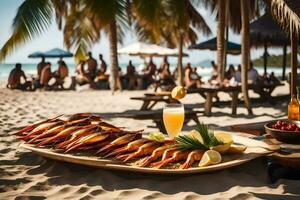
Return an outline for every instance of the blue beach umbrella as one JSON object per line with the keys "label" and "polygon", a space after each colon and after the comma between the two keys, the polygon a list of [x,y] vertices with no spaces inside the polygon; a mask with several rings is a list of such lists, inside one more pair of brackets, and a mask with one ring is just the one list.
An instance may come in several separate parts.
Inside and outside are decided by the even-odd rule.
{"label": "blue beach umbrella", "polygon": [[[204,50],[208,49],[209,50],[216,51],[217,49],[217,39],[216,37],[207,41],[197,44],[189,46],[189,49],[197,49]],[[241,45],[239,44],[228,41],[227,44],[227,53],[230,54],[236,55],[240,54],[241,50]]]}
{"label": "blue beach umbrella", "polygon": [[39,58],[45,55],[44,54],[44,53],[40,51],[37,51],[28,55],[29,58]]}
{"label": "blue beach umbrella", "polygon": [[48,58],[53,58],[68,57],[73,57],[73,54],[69,52],[59,48],[55,48],[53,49],[52,49],[44,53],[44,56]]}

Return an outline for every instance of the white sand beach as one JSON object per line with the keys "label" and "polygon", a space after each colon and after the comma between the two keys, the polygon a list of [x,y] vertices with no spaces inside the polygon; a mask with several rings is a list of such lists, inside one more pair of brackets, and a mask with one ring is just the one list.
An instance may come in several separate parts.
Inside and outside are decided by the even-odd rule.
{"label": "white sand beach", "polygon": [[[126,173],[99,169],[45,159],[19,147],[19,143],[11,133],[30,123],[59,114],[72,114],[80,112],[105,113],[121,112],[132,109],[139,109],[141,102],[130,100],[130,97],[143,95],[146,91],[125,91],[112,96],[110,91],[94,91],[90,90],[84,91],[43,92],[39,91],[33,92],[26,92],[7,90],[1,83],[0,96],[0,170],[0,199],[137,199],[272,199],[299,199],[300,190],[298,181],[286,180],[280,180],[274,184],[270,184],[267,175],[265,159],[261,158],[231,169],[209,174],[185,176],[163,176]],[[239,104],[237,116],[231,116],[229,107],[223,107],[213,108],[213,117],[199,116],[199,120],[204,122],[215,128],[221,128],[228,125],[264,121],[279,118],[286,116],[287,102],[279,102],[274,106],[267,103],[254,105],[254,116],[248,116],[246,110]],[[118,118],[107,119],[116,125],[125,126],[129,129],[143,129],[147,132],[156,129],[150,120],[142,121]],[[194,94],[186,96],[184,103],[192,104],[205,102],[199,95]],[[288,86],[282,86],[274,91],[275,95],[288,93]],[[191,122],[184,129],[189,130],[195,125]],[[222,100],[226,99],[226,94],[221,94]],[[164,106],[160,103],[157,108]]]}

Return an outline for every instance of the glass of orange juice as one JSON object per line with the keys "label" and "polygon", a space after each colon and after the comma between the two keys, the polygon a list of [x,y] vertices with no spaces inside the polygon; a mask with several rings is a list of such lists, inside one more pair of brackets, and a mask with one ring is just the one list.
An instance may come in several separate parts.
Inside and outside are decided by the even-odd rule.
{"label": "glass of orange juice", "polygon": [[184,121],[184,108],[182,104],[168,104],[164,107],[163,112],[163,119],[164,125],[170,139],[172,139],[178,135],[181,131]]}

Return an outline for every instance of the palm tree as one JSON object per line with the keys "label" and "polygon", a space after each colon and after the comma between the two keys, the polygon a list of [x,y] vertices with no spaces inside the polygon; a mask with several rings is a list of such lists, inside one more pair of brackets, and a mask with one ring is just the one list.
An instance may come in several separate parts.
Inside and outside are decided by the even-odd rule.
{"label": "palm tree", "polygon": [[[117,43],[122,41],[122,37],[126,29],[128,28],[127,23],[131,23],[133,19],[137,33],[140,38],[145,37],[149,40],[153,40],[161,42],[164,41],[170,46],[178,46],[181,36],[180,31],[184,30],[183,41],[195,43],[197,36],[193,28],[199,29],[208,34],[210,30],[202,17],[189,0],[183,0],[179,1],[175,0],[154,0],[150,1],[146,0],[81,0],[50,0],[46,1],[42,0],[25,0],[19,8],[13,24],[13,33],[0,51],[0,61],[5,59],[16,48],[29,40],[41,35],[51,24],[52,17],[55,16],[59,28],[64,30],[64,43],[66,47],[75,49],[75,54],[76,60],[84,59],[86,53],[92,46],[95,42],[99,41],[101,31],[103,30],[108,36],[110,44],[111,66],[111,88],[113,91],[118,88],[121,89],[121,85],[118,76]],[[127,19],[128,15],[131,19]]]}
{"label": "palm tree", "polygon": [[182,48],[184,44],[189,43],[195,44],[197,37],[195,30],[196,29],[206,35],[210,35],[211,31],[204,19],[193,4],[198,5],[196,1],[188,0],[133,0],[132,8],[133,18],[135,18],[133,25],[139,38],[142,40],[148,40],[149,42],[166,44],[169,47],[177,47],[179,51],[178,62],[179,85],[183,85],[182,59]]}
{"label": "palm tree", "polygon": [[297,55],[298,39],[300,35],[300,5],[298,0],[270,0],[271,2],[271,12],[274,17],[281,26],[283,26],[286,31],[289,32],[290,36],[291,44],[291,95],[294,95],[296,93],[297,71]]}
{"label": "palm tree", "polygon": [[103,0],[84,0],[86,8],[90,15],[98,26],[103,29],[107,34],[109,39],[110,47],[110,57],[111,63],[110,84],[113,94],[116,89],[122,90],[120,80],[118,75],[119,67],[118,63],[117,46],[118,42],[122,42],[122,36],[124,35],[124,31],[127,27],[127,19],[126,10],[128,1],[124,0],[109,0],[111,1]]}
{"label": "palm tree", "polygon": [[[243,52],[247,53],[248,51],[248,55],[244,54],[242,56],[245,63],[244,67],[248,66],[250,61],[250,57],[249,52],[250,52],[249,45],[249,28],[247,28],[247,23],[259,15],[259,9],[265,6],[264,2],[261,0],[247,0],[247,6],[246,17],[243,17],[244,14],[242,8],[245,8],[242,4],[244,0],[210,0],[212,1],[206,0],[206,6],[211,8],[212,12],[216,11],[217,13],[218,26],[217,31],[217,61],[219,69],[220,80],[222,83],[224,76],[224,72],[225,68],[224,63],[226,52],[224,51],[225,43],[225,34],[226,26],[230,26],[234,32],[238,33],[243,29],[245,34],[242,36],[242,45],[244,41],[247,43]],[[245,105],[249,113],[252,113],[252,111],[248,93],[247,80],[247,76],[242,76],[242,92],[244,95]],[[248,68],[244,68],[243,72],[246,73]],[[248,22],[244,21],[248,19]]]}
{"label": "palm tree", "polygon": [[249,114],[252,114],[252,112],[250,100],[248,96],[248,70],[250,62],[250,51],[249,30],[249,1],[247,0],[241,0],[241,17],[242,21],[241,42],[242,45],[241,50],[241,59],[242,67],[241,71],[242,91],[245,103],[245,105],[247,109]]}
{"label": "palm tree", "polygon": [[58,27],[61,28],[63,19],[66,21],[64,29],[64,43],[68,48],[72,47],[76,49],[75,54],[77,60],[85,58],[85,54],[100,37],[100,31],[103,30],[108,34],[111,48],[111,83],[113,92],[117,88],[121,89],[121,85],[118,76],[117,42],[122,40],[117,35],[121,36],[124,32],[122,28],[126,27],[126,16],[125,12],[126,0],[113,0],[109,1],[103,0],[66,1],[56,0],[51,0],[47,1],[41,0],[25,0],[19,8],[13,23],[13,33],[9,39],[2,48],[0,52],[0,60],[4,60],[15,48],[29,40],[42,34],[51,24],[52,17],[55,14]]}

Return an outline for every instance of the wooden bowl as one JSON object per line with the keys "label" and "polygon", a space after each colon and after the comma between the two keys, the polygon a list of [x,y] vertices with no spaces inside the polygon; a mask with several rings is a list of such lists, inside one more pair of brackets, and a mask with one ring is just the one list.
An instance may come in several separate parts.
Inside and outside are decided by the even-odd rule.
{"label": "wooden bowl", "polygon": [[[266,124],[264,125],[266,133],[270,134],[273,137],[279,141],[284,143],[291,144],[300,144],[300,131],[288,131],[280,130],[272,128],[272,125],[276,124],[277,121],[273,121]],[[289,121],[287,120],[283,120],[293,124],[294,122]]]}

